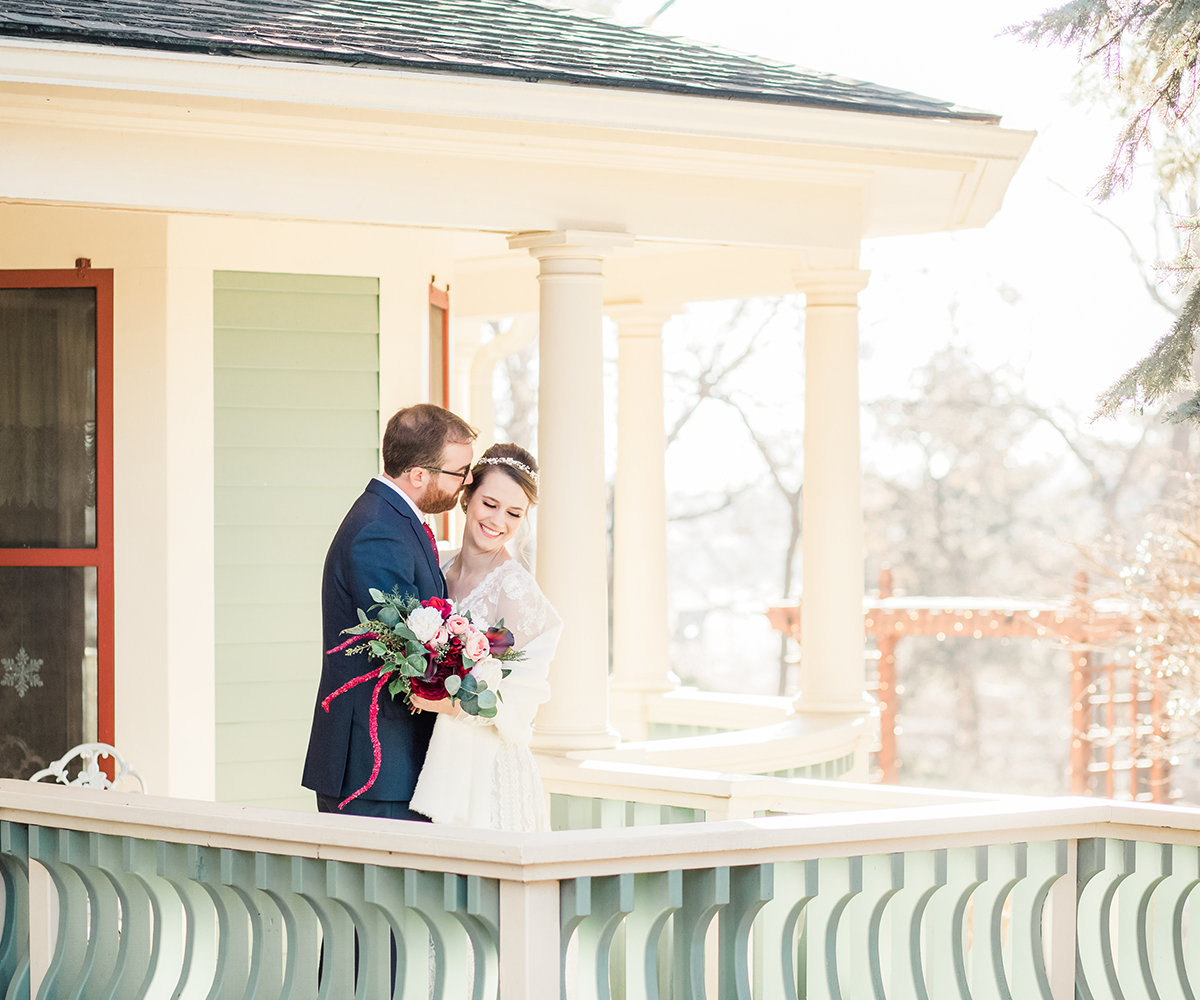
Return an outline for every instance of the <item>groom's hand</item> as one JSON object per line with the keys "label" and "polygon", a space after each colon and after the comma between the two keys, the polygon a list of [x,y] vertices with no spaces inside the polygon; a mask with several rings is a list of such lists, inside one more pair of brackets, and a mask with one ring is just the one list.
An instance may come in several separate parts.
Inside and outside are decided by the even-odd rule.
{"label": "groom's hand", "polygon": [[417,711],[427,711],[448,716],[452,718],[457,718],[463,714],[460,706],[448,698],[431,701],[416,695],[410,695],[410,702]]}

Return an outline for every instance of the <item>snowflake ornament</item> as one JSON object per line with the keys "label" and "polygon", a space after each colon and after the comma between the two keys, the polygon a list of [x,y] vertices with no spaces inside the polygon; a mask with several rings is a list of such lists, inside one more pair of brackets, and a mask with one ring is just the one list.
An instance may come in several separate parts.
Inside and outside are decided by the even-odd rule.
{"label": "snowflake ornament", "polygon": [[0,681],[0,686],[16,687],[19,698],[23,698],[30,688],[44,686],[39,672],[44,660],[30,658],[25,649],[21,646],[15,658],[0,658],[0,664],[4,669],[4,677]]}

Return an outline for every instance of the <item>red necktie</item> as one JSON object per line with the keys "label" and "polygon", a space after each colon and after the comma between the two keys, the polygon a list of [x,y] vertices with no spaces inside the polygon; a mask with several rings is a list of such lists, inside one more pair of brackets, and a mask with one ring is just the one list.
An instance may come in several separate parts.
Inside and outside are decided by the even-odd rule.
{"label": "red necktie", "polygon": [[422,525],[432,547],[436,563],[440,563],[440,554],[434,533],[428,524],[422,521]]}

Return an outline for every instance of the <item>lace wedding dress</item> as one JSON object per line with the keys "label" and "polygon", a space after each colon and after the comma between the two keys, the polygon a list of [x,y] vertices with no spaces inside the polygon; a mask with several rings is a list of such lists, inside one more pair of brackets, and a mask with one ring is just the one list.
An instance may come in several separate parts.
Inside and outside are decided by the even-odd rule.
{"label": "lace wedding dress", "polygon": [[505,664],[512,672],[499,683],[497,713],[491,720],[465,715],[455,718],[439,714],[410,807],[438,823],[507,830],[536,831],[550,828],[540,776],[529,747],[536,708],[549,699],[548,668],[558,643],[563,624],[528,572],[515,560],[509,560],[491,572],[464,600],[456,602],[459,609],[470,612],[474,621],[494,625],[502,619],[515,636],[515,648],[525,653],[525,658]]}

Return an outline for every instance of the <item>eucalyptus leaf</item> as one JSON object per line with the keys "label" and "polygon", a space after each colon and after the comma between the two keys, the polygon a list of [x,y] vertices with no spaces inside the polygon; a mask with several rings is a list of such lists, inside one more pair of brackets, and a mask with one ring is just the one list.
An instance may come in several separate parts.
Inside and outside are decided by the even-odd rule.
{"label": "eucalyptus leaf", "polygon": [[357,613],[360,623],[365,624],[369,621],[367,614],[361,608],[357,608]]}
{"label": "eucalyptus leaf", "polygon": [[512,672],[512,668],[502,668],[502,679],[508,677]]}
{"label": "eucalyptus leaf", "polygon": [[449,695],[453,696],[459,691],[461,684],[460,678],[456,675],[452,674],[446,678],[444,685],[446,690]]}
{"label": "eucalyptus leaf", "polygon": [[484,718],[493,718],[497,714],[497,710],[494,706],[490,708],[480,708],[478,715]]}
{"label": "eucalyptus leaf", "polygon": [[368,592],[373,601],[380,603],[385,602],[385,594],[381,591],[375,588],[369,588]]}
{"label": "eucalyptus leaf", "polygon": [[468,673],[463,677],[462,686],[465,690],[473,694],[478,690],[478,684],[474,675]]}
{"label": "eucalyptus leaf", "polygon": [[415,634],[407,625],[402,622],[393,627],[393,633],[408,641],[416,642],[420,645]]}
{"label": "eucalyptus leaf", "polygon": [[490,690],[486,689],[479,692],[477,699],[481,711],[488,709],[495,709],[497,700],[496,693]]}
{"label": "eucalyptus leaf", "polygon": [[379,620],[389,627],[393,628],[400,622],[400,616],[398,611],[390,605],[385,605],[379,612]]}

